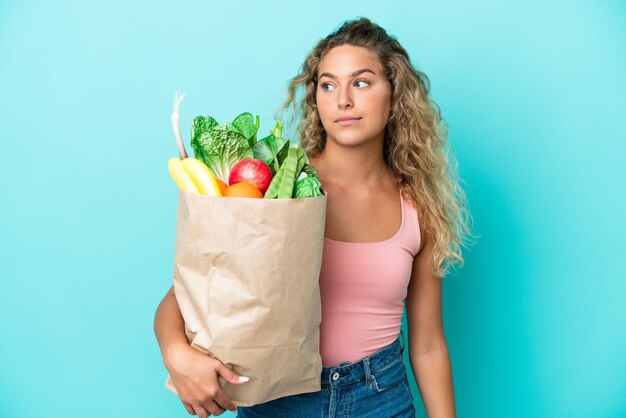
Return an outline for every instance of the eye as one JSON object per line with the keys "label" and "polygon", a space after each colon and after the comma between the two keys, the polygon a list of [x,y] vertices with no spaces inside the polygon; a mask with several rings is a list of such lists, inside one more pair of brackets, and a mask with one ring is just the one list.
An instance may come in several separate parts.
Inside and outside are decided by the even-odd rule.
{"label": "eye", "polygon": [[[330,84],[325,82],[320,84],[322,91],[331,91],[325,87],[329,86],[333,86]],[[355,81],[355,85],[359,83],[364,83],[368,86],[370,85],[369,81],[361,79],[362,80],[359,80]]]}

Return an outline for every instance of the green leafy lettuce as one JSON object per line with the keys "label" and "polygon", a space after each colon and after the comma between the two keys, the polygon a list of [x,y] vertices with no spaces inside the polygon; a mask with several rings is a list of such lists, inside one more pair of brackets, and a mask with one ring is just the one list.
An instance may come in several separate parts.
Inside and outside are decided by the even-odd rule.
{"label": "green leafy lettuce", "polygon": [[321,183],[318,178],[314,175],[309,175],[304,171],[302,171],[294,187],[293,198],[301,198],[321,196],[323,195],[323,190],[321,187]]}
{"label": "green leafy lettuce", "polygon": [[212,116],[198,116],[192,121],[191,136],[191,145],[196,158],[204,162],[216,177],[228,184],[231,168],[238,162],[244,159],[253,157],[252,147],[256,144],[256,135],[259,125],[259,117],[254,121],[252,114],[245,112],[236,117],[232,123],[225,122],[220,125]]}

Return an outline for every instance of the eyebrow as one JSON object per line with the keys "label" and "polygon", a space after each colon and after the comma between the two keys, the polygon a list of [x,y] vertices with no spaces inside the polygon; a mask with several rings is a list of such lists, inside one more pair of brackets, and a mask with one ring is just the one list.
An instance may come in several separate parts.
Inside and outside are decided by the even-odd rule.
{"label": "eyebrow", "polygon": [[[353,77],[365,72],[369,72],[375,75],[377,74],[369,68],[363,68],[352,73],[351,76],[352,77]],[[320,75],[319,78],[321,78],[325,76],[331,78],[336,79],[337,77],[333,74],[325,72]]]}

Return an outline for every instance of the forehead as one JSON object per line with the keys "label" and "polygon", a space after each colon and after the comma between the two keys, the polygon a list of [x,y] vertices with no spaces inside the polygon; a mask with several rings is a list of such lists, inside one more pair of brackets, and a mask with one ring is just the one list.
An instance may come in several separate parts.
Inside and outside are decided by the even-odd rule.
{"label": "forehead", "polygon": [[353,71],[364,68],[371,68],[377,75],[381,75],[382,71],[382,67],[375,55],[365,48],[348,45],[342,45],[333,48],[322,58],[318,67],[318,75],[324,72],[329,72],[340,76],[346,76]]}

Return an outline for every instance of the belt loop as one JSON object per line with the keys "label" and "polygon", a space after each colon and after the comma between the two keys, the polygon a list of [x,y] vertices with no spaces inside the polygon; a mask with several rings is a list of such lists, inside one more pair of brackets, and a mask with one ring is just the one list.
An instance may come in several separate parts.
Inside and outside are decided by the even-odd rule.
{"label": "belt loop", "polygon": [[369,357],[365,357],[363,360],[365,375],[366,375],[365,384],[365,385],[369,385],[369,384],[371,380],[371,372],[370,368]]}

